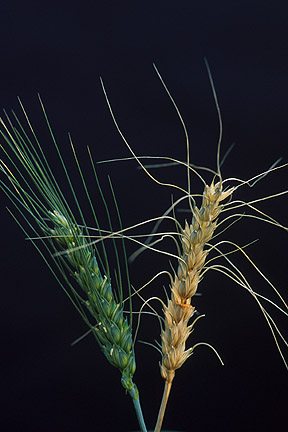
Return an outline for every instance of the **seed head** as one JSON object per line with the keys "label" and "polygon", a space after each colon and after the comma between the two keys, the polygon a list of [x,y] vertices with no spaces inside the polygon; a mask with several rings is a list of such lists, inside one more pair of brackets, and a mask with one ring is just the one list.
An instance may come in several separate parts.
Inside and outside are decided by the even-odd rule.
{"label": "seed head", "polygon": [[133,386],[132,378],[135,372],[136,366],[133,347],[132,330],[124,314],[122,305],[115,300],[112,289],[110,280],[107,276],[102,277],[94,251],[86,236],[83,235],[81,228],[71,221],[58,211],[49,212],[50,218],[54,225],[53,229],[51,230],[53,241],[61,247],[66,252],[63,256],[63,261],[67,261],[72,268],[74,277],[86,295],[85,305],[95,320],[95,324],[92,328],[94,334],[105,356],[110,363],[121,371],[122,375],[122,384],[126,390],[131,390]]}
{"label": "seed head", "polygon": [[195,308],[191,304],[191,300],[197,291],[198,285],[201,278],[201,274],[208,252],[204,250],[205,244],[211,240],[217,225],[217,219],[221,211],[222,207],[220,203],[232,194],[233,189],[223,191],[221,182],[215,184],[212,182],[210,186],[206,185],[204,191],[201,208],[193,207],[193,215],[191,225],[186,220],[181,237],[181,243],[182,255],[179,259],[178,268],[171,286],[171,298],[164,309],[165,325],[161,335],[162,345],[162,352],[161,375],[167,381],[172,380],[176,369],[180,368],[192,353],[193,349],[186,349],[186,342],[192,331],[192,325],[189,325],[189,321],[194,314]]}

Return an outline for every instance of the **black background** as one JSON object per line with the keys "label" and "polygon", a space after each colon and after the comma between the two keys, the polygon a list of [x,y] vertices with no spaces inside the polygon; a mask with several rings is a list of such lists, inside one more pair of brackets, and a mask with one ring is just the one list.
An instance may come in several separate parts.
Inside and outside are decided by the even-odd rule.
{"label": "black background", "polygon": [[[190,134],[192,162],[214,167],[218,129],[217,115],[203,58],[208,58],[220,103],[224,126],[223,153],[233,141],[235,146],[223,169],[224,178],[234,176],[246,179],[266,169],[281,155],[287,161],[288,61],[288,16],[286,2],[276,1],[104,1],[65,1],[35,2],[1,1],[0,10],[0,106],[18,109],[17,96],[21,97],[52,161],[53,155],[37,98],[37,91],[41,94],[73,178],[77,180],[76,170],[71,161],[67,130],[71,133],[81,161],[88,176],[87,144],[97,160],[129,156],[129,152],[114,128],[100,85],[99,76],[103,78],[118,120],[136,154],[166,155],[185,160],[185,141],[180,122],[152,66],[156,63],[180,109]],[[107,364],[91,336],[71,348],[71,342],[85,332],[84,325],[40,258],[7,213],[8,198],[1,193],[1,371],[0,430],[12,432],[25,431],[128,431],[138,428],[131,402],[121,388],[118,372]],[[254,431],[283,430],[287,417],[287,374],[265,321],[253,299],[230,281],[212,272],[202,283],[203,296],[196,299],[199,312],[206,313],[206,318],[199,322],[191,341],[207,341],[217,348],[226,365],[222,368],[213,353],[204,347],[197,350],[190,360],[177,374],[165,421],[165,427],[188,431]],[[125,226],[159,215],[171,204],[171,190],[155,184],[139,171],[135,162],[122,162],[99,167],[99,176],[108,192],[107,175],[111,174]],[[242,244],[261,238],[249,251],[257,263],[285,296],[287,289],[287,232],[250,220],[238,223],[226,236]],[[159,355],[149,347],[137,344],[137,381],[148,426],[153,427],[161,397],[162,385],[158,367]],[[168,259],[148,253],[140,258],[131,269],[132,282],[138,287],[156,272],[169,267]],[[282,170],[259,183],[245,198],[256,198],[285,189],[287,185],[287,170]],[[245,273],[255,289],[273,298],[271,290],[244,261],[235,257],[235,261]],[[287,226],[286,197],[271,201],[260,207]],[[159,179],[185,185],[185,178],[180,168],[154,171]],[[158,321],[148,318],[143,321],[141,338],[151,341],[158,336]],[[147,295],[163,295],[164,278],[147,291]],[[281,315],[273,311],[276,318],[285,331]]]}

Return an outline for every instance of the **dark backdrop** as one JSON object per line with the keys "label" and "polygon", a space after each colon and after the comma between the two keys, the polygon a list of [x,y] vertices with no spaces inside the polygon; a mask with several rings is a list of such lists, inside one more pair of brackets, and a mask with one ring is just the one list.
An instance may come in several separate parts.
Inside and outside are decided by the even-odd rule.
{"label": "dark backdrop", "polygon": [[[192,162],[214,167],[218,129],[217,115],[203,58],[208,57],[218,95],[224,124],[223,153],[234,141],[236,145],[223,168],[224,177],[238,176],[245,179],[266,169],[281,155],[287,161],[288,55],[287,7],[284,1],[107,1],[61,1],[39,2],[9,0],[0,4],[0,106],[18,109],[17,96],[21,97],[53,162],[52,146],[47,137],[36,93],[41,94],[73,178],[78,179],[70,154],[67,131],[71,133],[84,168],[88,172],[86,145],[90,146],[96,160],[130,155],[112,123],[100,85],[99,76],[103,78],[122,129],[137,154],[164,155],[185,159],[185,142],[180,122],[151,64],[156,63],[178,104],[190,134]],[[1,368],[1,430],[12,432],[128,431],[138,428],[130,401],[121,388],[118,372],[106,364],[91,336],[71,348],[71,342],[85,332],[85,326],[37,254],[7,213],[8,199],[1,193]],[[165,422],[167,427],[188,431],[279,431],[287,418],[287,374],[265,321],[253,299],[230,281],[211,273],[202,285],[203,296],[196,299],[198,311],[207,315],[195,329],[194,340],[211,342],[223,357],[226,366],[221,367],[215,356],[206,348],[199,348],[190,360],[177,374]],[[111,174],[125,226],[161,214],[171,203],[171,191],[155,184],[139,171],[135,162],[124,162],[99,167],[99,174],[108,194],[107,175]],[[261,238],[250,250],[255,260],[285,296],[287,289],[287,233],[258,222],[242,221],[226,235],[242,244]],[[154,424],[162,389],[157,352],[137,343],[137,382],[141,390],[143,409],[150,427]],[[157,271],[170,268],[168,260],[148,253],[137,260],[131,270],[132,281],[138,287]],[[287,189],[287,169],[261,181],[247,197],[257,197]],[[287,226],[287,200],[283,196],[261,207]],[[269,297],[270,288],[253,272],[252,267],[234,257],[254,286]],[[185,178],[180,168],[154,171],[159,178],[184,185]],[[140,337],[151,342],[159,334],[157,320],[146,318]],[[164,278],[148,290],[147,295],[163,295]],[[281,315],[274,312],[283,332],[285,328]],[[101,204],[95,208],[102,214]],[[58,172],[61,184],[64,175]]]}

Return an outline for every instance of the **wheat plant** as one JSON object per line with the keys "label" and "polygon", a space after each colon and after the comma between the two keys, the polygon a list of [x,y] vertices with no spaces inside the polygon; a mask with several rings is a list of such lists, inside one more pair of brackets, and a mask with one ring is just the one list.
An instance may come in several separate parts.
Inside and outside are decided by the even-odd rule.
{"label": "wheat plant", "polygon": [[[160,339],[155,344],[151,343],[161,355],[160,372],[165,382],[163,396],[154,432],[161,432],[165,412],[175,373],[188,359],[201,344],[214,351],[219,360],[223,363],[216,349],[206,342],[190,343],[190,337],[197,322],[204,315],[197,315],[193,302],[199,285],[207,272],[214,271],[223,274],[250,294],[263,314],[284,364],[287,368],[284,351],[288,344],[270,312],[264,305],[268,304],[288,317],[287,304],[277,289],[257,266],[247,251],[249,244],[239,245],[225,237],[231,225],[241,222],[243,218],[252,218],[272,225],[287,232],[287,228],[257,207],[259,203],[287,194],[287,189],[274,194],[247,201],[237,199],[237,190],[246,187],[251,188],[265,177],[287,167],[278,160],[269,168],[248,179],[228,178],[223,180],[221,168],[227,154],[221,160],[222,122],[217,98],[210,70],[206,62],[209,78],[219,119],[220,130],[217,148],[216,169],[196,166],[191,160],[188,133],[179,109],[156,67],[156,72],[174,106],[183,128],[186,141],[186,160],[182,161],[168,156],[137,155],[119,127],[102,80],[102,88],[114,123],[130,154],[125,160],[133,159],[151,180],[164,187],[177,191],[180,195],[163,214],[130,226],[123,226],[113,189],[111,184],[112,211],[101,189],[92,152],[88,148],[88,155],[98,194],[98,201],[94,202],[71,139],[70,143],[84,196],[79,199],[40,98],[40,102],[49,133],[69,188],[70,203],[59,184],[59,180],[48,161],[41,143],[21,102],[20,106],[25,119],[22,123],[14,112],[1,120],[1,188],[8,196],[18,213],[10,212],[29,240],[33,243],[84,320],[108,362],[120,371],[122,385],[132,398],[141,431],[147,431],[140,403],[139,392],[134,381],[136,362],[134,346],[143,314],[148,313],[155,316],[160,326]],[[164,255],[167,259],[167,269],[163,271],[155,268],[155,276],[142,287],[134,288],[130,282],[128,266],[146,250],[152,253]],[[278,303],[257,292],[234,262],[233,255],[241,255],[264,280],[276,295]],[[154,171],[174,164],[186,171],[186,186],[163,182]],[[145,287],[156,282],[163,273],[167,276],[166,296],[161,296],[160,290],[151,298],[145,298]],[[94,228],[88,225],[80,203],[83,198],[87,202],[94,221]],[[96,211],[100,206],[104,208],[110,229],[104,229],[99,222]],[[138,245],[128,264],[125,245],[127,241]],[[199,178],[203,185],[203,191],[192,191],[193,176]],[[186,204],[187,219],[182,224],[178,215]],[[107,241],[113,243],[114,262],[105,246]],[[168,238],[172,239],[176,248],[168,250],[163,241]],[[135,310],[133,302],[135,296],[142,300],[141,310]],[[147,234],[134,234],[138,227],[147,227]],[[111,213],[117,214],[118,228],[113,226]],[[174,229],[160,229],[166,222],[172,223]],[[161,312],[154,306],[153,302],[160,302]],[[172,271],[168,271],[171,259],[174,263]],[[138,315],[136,327],[131,318]],[[119,158],[103,162],[115,163]]]}

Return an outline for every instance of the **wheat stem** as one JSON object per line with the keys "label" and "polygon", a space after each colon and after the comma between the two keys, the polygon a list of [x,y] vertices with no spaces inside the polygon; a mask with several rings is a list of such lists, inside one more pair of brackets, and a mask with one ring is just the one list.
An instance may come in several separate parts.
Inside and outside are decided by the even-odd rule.
{"label": "wheat stem", "polygon": [[129,393],[132,398],[135,410],[140,428],[141,432],[147,432],[147,430],[144,419],[141,407],[138,391],[135,384],[134,388],[129,392]]}
{"label": "wheat stem", "polygon": [[173,380],[175,373],[174,373],[173,377],[171,374],[170,381],[166,380],[165,383],[161,404],[158,415],[157,421],[154,432],[160,432],[161,430],[164,417],[167,405],[168,400],[171,390]]}

